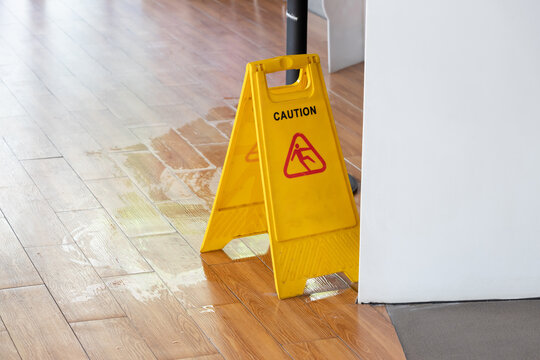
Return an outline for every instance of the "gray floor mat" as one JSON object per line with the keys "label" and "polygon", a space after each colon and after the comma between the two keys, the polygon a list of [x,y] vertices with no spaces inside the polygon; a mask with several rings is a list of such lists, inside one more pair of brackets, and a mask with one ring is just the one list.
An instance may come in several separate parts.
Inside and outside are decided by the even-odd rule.
{"label": "gray floor mat", "polygon": [[448,359],[457,360],[474,360],[479,359],[496,360],[500,359],[509,360],[519,360],[540,359],[540,300],[517,300],[515,301],[500,301],[409,305],[392,305],[387,307],[390,316],[394,324],[408,360],[444,360]]}

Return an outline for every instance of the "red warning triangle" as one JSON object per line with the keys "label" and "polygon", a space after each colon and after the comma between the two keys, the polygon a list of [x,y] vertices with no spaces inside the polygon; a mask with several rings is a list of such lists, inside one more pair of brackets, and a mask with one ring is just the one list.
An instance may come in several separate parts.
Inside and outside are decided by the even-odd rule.
{"label": "red warning triangle", "polygon": [[284,175],[288,178],[292,178],[319,173],[323,172],[326,168],[326,164],[324,160],[309,141],[303,133],[297,133],[293,136],[284,167]]}

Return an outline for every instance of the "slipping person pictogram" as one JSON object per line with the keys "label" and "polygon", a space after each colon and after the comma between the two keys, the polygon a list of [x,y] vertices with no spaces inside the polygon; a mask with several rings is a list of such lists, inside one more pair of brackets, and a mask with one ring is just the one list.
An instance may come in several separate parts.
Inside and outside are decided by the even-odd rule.
{"label": "slipping person pictogram", "polygon": [[[293,178],[301,176],[309,175],[323,172],[326,168],[326,164],[323,158],[315,149],[304,134],[300,133],[296,133],[293,137],[288,153],[284,168],[284,175],[289,178]],[[308,165],[307,161],[311,162]]]}
{"label": "slipping person pictogram", "polygon": [[311,170],[304,160],[308,160],[315,164],[315,161],[309,156],[307,156],[303,155],[303,151],[311,149],[307,147],[301,148],[300,149],[299,144],[295,144],[295,150],[293,151],[293,155],[291,159],[292,161],[297,156],[299,160],[306,169],[307,171],[311,171]]}

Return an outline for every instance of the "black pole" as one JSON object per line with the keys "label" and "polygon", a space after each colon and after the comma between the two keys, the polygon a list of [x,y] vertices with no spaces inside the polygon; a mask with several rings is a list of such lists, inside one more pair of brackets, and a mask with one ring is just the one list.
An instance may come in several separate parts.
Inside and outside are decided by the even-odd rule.
{"label": "black pole", "polygon": [[[286,14],[287,18],[287,30],[286,55],[303,54],[307,53],[307,30],[308,8],[308,0],[287,0],[287,10]],[[299,70],[293,69],[295,70],[288,70],[286,74],[286,84],[288,85],[297,81],[299,74]]]}

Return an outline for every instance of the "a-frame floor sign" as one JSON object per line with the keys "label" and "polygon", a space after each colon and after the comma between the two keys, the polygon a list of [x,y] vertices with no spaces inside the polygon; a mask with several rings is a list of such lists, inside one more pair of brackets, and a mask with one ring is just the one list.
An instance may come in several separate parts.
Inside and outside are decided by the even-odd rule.
{"label": "a-frame floor sign", "polygon": [[[205,252],[222,249],[231,239],[269,232],[274,276],[278,297],[282,299],[303,294],[307,279],[343,271],[351,281],[358,281],[359,235],[359,220],[325,87],[318,56],[312,54],[285,56],[248,64],[227,154],[217,193],[201,250]],[[295,84],[271,88],[267,86],[266,73],[300,68],[300,78]]]}

